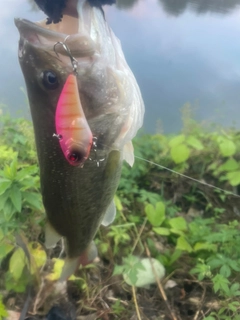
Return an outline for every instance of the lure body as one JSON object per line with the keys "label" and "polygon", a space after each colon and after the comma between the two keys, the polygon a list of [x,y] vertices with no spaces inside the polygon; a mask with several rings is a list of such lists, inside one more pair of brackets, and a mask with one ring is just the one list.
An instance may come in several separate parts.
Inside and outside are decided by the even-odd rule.
{"label": "lure body", "polygon": [[65,157],[70,164],[74,166],[82,166],[89,156],[92,144],[93,137],[84,113],[81,103],[78,90],[77,80],[75,75],[70,74],[67,79],[60,95],[57,106],[55,117],[56,130],[59,140],[62,151]]}

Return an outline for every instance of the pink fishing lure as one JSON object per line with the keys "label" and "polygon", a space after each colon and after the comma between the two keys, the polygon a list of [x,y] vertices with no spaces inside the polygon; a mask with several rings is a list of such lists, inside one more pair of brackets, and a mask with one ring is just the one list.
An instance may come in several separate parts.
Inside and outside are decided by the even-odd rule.
{"label": "pink fishing lure", "polygon": [[71,74],[68,77],[60,95],[57,106],[55,117],[55,121],[57,136],[58,136],[61,148],[65,157],[70,164],[74,166],[83,166],[84,162],[88,159],[92,144],[93,136],[87,121],[82,107],[78,90],[77,80],[75,75]]}

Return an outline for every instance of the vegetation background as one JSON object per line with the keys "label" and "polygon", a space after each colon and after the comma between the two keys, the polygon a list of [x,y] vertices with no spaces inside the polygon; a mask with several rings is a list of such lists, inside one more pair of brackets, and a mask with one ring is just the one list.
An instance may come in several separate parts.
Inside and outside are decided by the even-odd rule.
{"label": "vegetation background", "polygon": [[[81,270],[70,279],[64,302],[71,305],[80,319],[200,319],[210,320],[223,319],[240,320],[240,245],[239,202],[238,187],[240,183],[240,134],[235,128],[223,129],[215,125],[197,123],[193,118],[191,106],[186,104],[182,111],[183,128],[181,133],[174,135],[166,135],[159,133],[152,135],[141,133],[134,141],[136,159],[133,168],[124,163],[120,184],[115,199],[117,210],[117,216],[113,224],[107,228],[101,227],[97,235],[96,242],[99,252],[99,261]],[[0,319],[4,319],[9,311],[21,312],[31,286],[32,301],[29,308],[34,308],[42,293],[42,283],[50,283],[59,277],[63,261],[58,255],[62,248],[61,242],[55,250],[46,251],[43,244],[45,216],[41,200],[38,165],[31,122],[24,119],[12,119],[2,105],[0,132]],[[47,303],[40,305],[41,312],[35,310],[37,315],[48,311],[58,300],[47,299]],[[146,279],[147,289],[140,284],[142,278]],[[149,264],[143,261],[147,257]],[[156,278],[162,278],[160,283]]]}

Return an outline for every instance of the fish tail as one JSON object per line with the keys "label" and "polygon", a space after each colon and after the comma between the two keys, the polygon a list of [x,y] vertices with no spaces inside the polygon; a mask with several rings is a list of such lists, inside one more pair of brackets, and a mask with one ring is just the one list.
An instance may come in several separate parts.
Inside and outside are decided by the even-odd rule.
{"label": "fish tail", "polygon": [[80,264],[79,257],[75,258],[66,258],[65,263],[63,267],[61,275],[59,279],[59,282],[67,281],[67,280],[71,275],[75,273],[75,272],[78,268]]}
{"label": "fish tail", "polygon": [[90,263],[96,258],[98,254],[96,246],[94,242],[92,241],[90,245],[88,247],[83,253],[80,257],[75,258],[71,258],[67,257],[64,264],[61,275],[58,282],[67,281],[70,276],[76,272],[80,265],[83,266],[84,266]]}

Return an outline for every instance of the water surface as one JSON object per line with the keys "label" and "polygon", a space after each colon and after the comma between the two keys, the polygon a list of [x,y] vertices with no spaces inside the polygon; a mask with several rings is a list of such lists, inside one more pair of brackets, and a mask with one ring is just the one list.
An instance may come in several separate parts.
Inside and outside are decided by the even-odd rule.
{"label": "water surface", "polygon": [[[196,119],[211,121],[228,126],[235,122],[238,128],[240,124],[240,44],[239,40],[240,30],[240,0],[130,0],[119,0],[118,6],[105,7],[107,20],[116,34],[120,38],[126,58],[136,77],[141,89],[146,108],[144,127],[148,132],[155,132],[160,123],[165,132],[177,132],[181,127],[181,107],[189,101],[196,109]],[[10,106],[11,113],[17,116],[19,115],[29,116],[29,111],[26,106],[25,96],[19,88],[24,85],[23,77],[18,63],[17,52],[18,32],[13,22],[14,17],[23,17],[33,21],[45,18],[41,11],[33,11],[30,1],[24,0],[1,0],[5,3],[0,12],[0,59],[1,63],[0,84],[0,101]]]}

